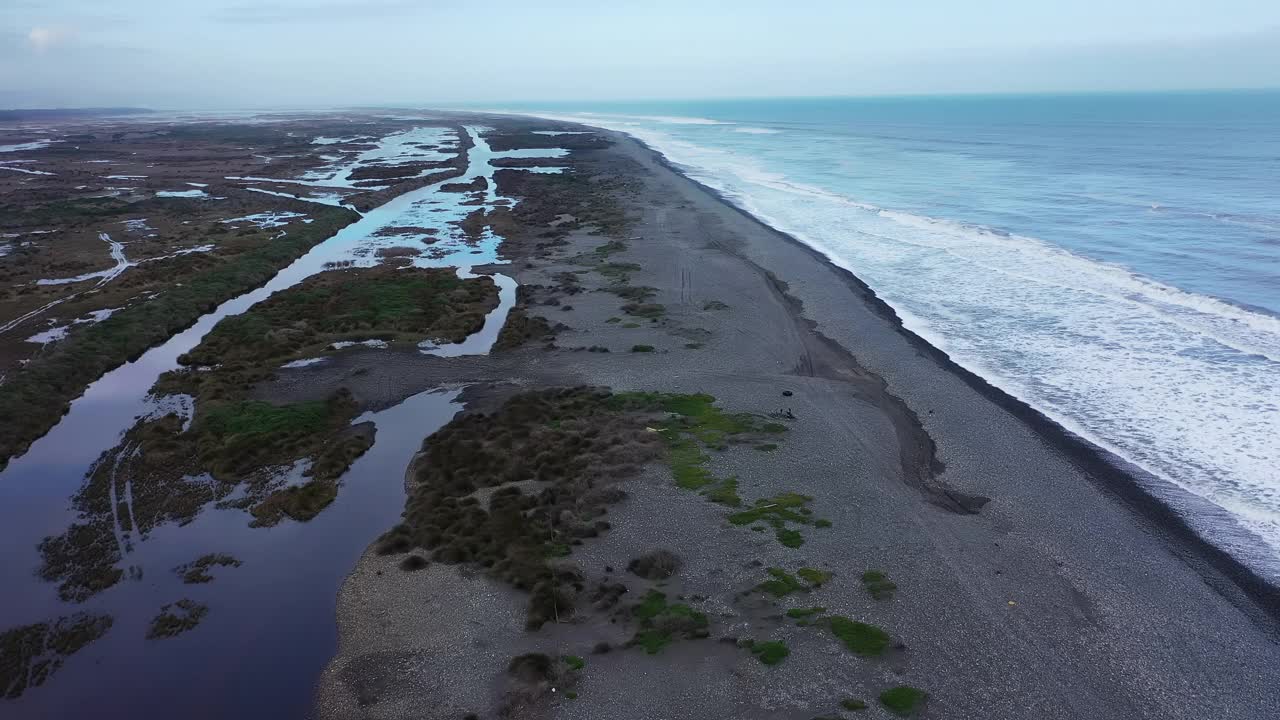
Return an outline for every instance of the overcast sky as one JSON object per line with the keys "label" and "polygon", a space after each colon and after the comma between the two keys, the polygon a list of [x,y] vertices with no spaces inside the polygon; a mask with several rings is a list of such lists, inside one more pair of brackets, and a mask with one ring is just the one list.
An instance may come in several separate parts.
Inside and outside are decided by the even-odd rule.
{"label": "overcast sky", "polygon": [[247,108],[378,104],[767,96],[1280,87],[1280,0],[875,0],[772,0],[607,2],[600,0],[490,0],[483,2],[419,0],[0,0],[0,107],[138,105],[162,108]]}

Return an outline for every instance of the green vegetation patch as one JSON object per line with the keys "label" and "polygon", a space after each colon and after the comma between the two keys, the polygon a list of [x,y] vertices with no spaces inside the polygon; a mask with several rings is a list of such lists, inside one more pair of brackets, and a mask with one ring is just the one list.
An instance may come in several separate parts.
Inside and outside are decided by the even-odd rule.
{"label": "green vegetation patch", "polygon": [[193,629],[197,626],[208,613],[208,606],[189,599],[183,599],[174,603],[163,606],[160,612],[152,621],[147,633],[147,639],[156,639],[173,637]]}
{"label": "green vegetation patch", "polygon": [[899,686],[883,691],[879,697],[880,703],[892,713],[904,717],[912,715],[922,708],[928,697],[926,692],[910,686]]}
{"label": "green vegetation patch", "polygon": [[737,492],[738,486],[738,482],[736,478],[732,477],[720,481],[713,486],[705,489],[702,494],[710,501],[730,507],[741,507],[742,501]]}
{"label": "green vegetation patch", "polygon": [[655,424],[668,446],[668,460],[677,486],[689,490],[701,491],[709,500],[737,508],[743,503],[737,492],[737,480],[733,478],[716,478],[707,467],[711,459],[703,449],[725,450],[732,443],[749,443],[753,434],[761,432],[764,425],[757,416],[745,413],[728,413],[715,406],[715,397],[705,394],[679,394],[633,392],[616,394],[611,401],[616,407],[643,412],[665,413],[666,417]]}
{"label": "green vegetation patch", "polygon": [[632,615],[639,623],[639,629],[628,644],[641,647],[647,654],[656,654],[676,639],[702,639],[709,636],[707,616],[685,604],[668,604],[665,593],[651,589],[632,610]]}
{"label": "green vegetation patch", "polygon": [[[373,424],[351,425],[359,408],[349,391],[341,387],[326,400],[279,405],[249,398],[250,389],[272,375],[284,360],[324,353],[335,340],[355,339],[459,341],[482,327],[485,315],[498,304],[497,290],[491,278],[460,279],[453,270],[381,267],[323,272],[266,299],[240,315],[224,318],[179,362],[191,369],[161,375],[152,392],[162,395],[182,393],[193,396],[195,409],[189,427],[178,415],[140,419],[117,446],[100,458],[74,502],[82,517],[65,532],[42,542],[42,578],[61,582],[60,597],[80,601],[121,580],[120,549],[114,539],[115,517],[128,517],[142,535],[163,522],[189,522],[205,505],[216,502],[251,511],[253,526],[268,526],[285,519],[308,521],[334,502],[342,475],[374,442]],[[305,483],[281,488],[284,470],[309,460]],[[118,485],[126,477],[132,482],[128,513],[118,513],[110,498],[124,494]]]}
{"label": "green vegetation patch", "polygon": [[51,622],[43,622],[13,628],[0,633],[0,698],[16,699],[30,688],[40,686],[62,667],[65,659],[104,635],[113,625],[112,616],[80,614],[63,617]]}
{"label": "green vegetation patch", "polygon": [[646,303],[655,296],[657,292],[657,288],[646,286],[614,285],[607,288],[605,290],[622,298],[635,303]]}
{"label": "green vegetation patch", "polygon": [[320,273],[287,290],[275,294],[243,314],[222,319],[197,347],[179,359],[186,366],[261,362],[322,352],[332,342],[347,339],[361,340],[375,338],[458,343],[483,327],[485,315],[498,306],[498,289],[490,277],[461,279],[452,268],[396,268],[378,266],[370,268],[335,270]]}
{"label": "green vegetation patch", "polygon": [[734,513],[727,518],[733,525],[747,525],[758,522],[765,522],[774,529],[775,536],[780,543],[789,548],[797,548],[803,545],[805,537],[797,530],[788,524],[811,525],[817,522],[811,517],[812,511],[807,506],[814,499],[810,496],[789,492],[769,498],[758,499],[751,508]]}
{"label": "green vegetation patch", "polygon": [[757,642],[752,640],[748,640],[741,644],[747,649],[763,664],[772,666],[780,663],[791,653],[786,645],[780,641]]}
{"label": "green vegetation patch", "polygon": [[632,345],[631,352],[636,353],[651,353],[655,351],[654,346],[645,344]]}
{"label": "green vegetation patch", "polygon": [[788,610],[786,615],[793,619],[809,619],[826,611],[826,607],[811,607],[807,608],[793,608]]}
{"label": "green vegetation patch", "polygon": [[285,517],[301,522],[310,521],[337,498],[337,483],[326,480],[314,480],[299,486],[293,486],[274,492],[261,502],[251,508],[250,512],[254,517],[253,526],[268,526],[276,524]]}
{"label": "green vegetation patch", "polygon": [[832,616],[830,622],[832,631],[845,645],[850,651],[865,657],[875,657],[883,655],[890,645],[891,639],[887,633],[878,627],[841,616]]}
{"label": "green vegetation patch", "polygon": [[581,670],[586,666],[586,662],[581,656],[565,655],[561,659],[571,670]]}
{"label": "green vegetation patch", "polygon": [[842,700],[840,704],[845,710],[854,711],[859,711],[866,710],[868,706],[866,702],[860,699],[852,698],[847,698],[849,699]]}
{"label": "green vegetation patch", "polygon": [[604,517],[607,506],[625,496],[614,483],[637,474],[643,464],[661,456],[661,438],[645,430],[645,417],[619,407],[610,393],[588,388],[538,390],[516,395],[493,413],[466,413],[454,419],[424,441],[421,459],[415,466],[402,522],[380,537],[375,551],[385,555],[407,554],[419,547],[429,552],[435,562],[476,566],[529,595],[527,624],[531,629],[571,616],[585,584],[579,570],[560,558],[574,546],[609,529]]}
{"label": "green vegetation patch", "polygon": [[146,302],[135,303],[53,345],[20,370],[9,374],[0,390],[0,457],[0,468],[58,422],[70,402],[98,377],[171,337],[222,302],[263,284],[282,268],[359,216],[348,209],[316,207],[312,214],[315,222],[292,229],[288,234],[253,249],[230,256],[216,255],[217,264],[167,289]]}
{"label": "green vegetation patch", "polygon": [[777,597],[784,597],[794,592],[814,590],[832,577],[831,573],[811,568],[802,568],[794,575],[781,568],[773,567],[767,569],[770,579],[758,584],[757,589]]}
{"label": "green vegetation patch", "polygon": [[779,598],[795,592],[810,590],[810,588],[793,575],[781,568],[767,568],[770,579],[763,582],[757,587],[762,591]]}
{"label": "green vegetation patch", "polygon": [[877,570],[868,570],[862,576],[862,582],[864,587],[871,597],[877,600],[888,599],[892,597],[897,588],[896,584],[891,581],[885,572]]}
{"label": "green vegetation patch", "polygon": [[821,586],[827,582],[833,577],[833,573],[814,568],[802,567],[796,572],[801,578],[816,588]]}
{"label": "green vegetation patch", "polygon": [[666,309],[664,305],[658,303],[638,302],[632,302],[623,305],[621,309],[625,314],[637,317],[653,319],[661,317],[666,314]]}
{"label": "green vegetation patch", "polygon": [[549,342],[554,340],[555,332],[545,317],[529,315],[527,309],[517,305],[510,310],[493,346],[494,351],[512,350],[531,342],[540,341]]}

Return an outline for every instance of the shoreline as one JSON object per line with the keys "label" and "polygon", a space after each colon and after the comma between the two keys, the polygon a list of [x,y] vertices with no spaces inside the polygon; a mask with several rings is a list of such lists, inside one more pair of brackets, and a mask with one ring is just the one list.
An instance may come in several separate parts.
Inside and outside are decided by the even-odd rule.
{"label": "shoreline", "polygon": [[[920,351],[928,355],[939,366],[1055,444],[1085,471],[1097,487],[1130,508],[1136,517],[1164,536],[1175,550],[1179,543],[1193,555],[1183,557],[1204,576],[1208,584],[1239,608],[1254,615],[1261,613],[1270,632],[1280,638],[1280,582],[1273,582],[1197,530],[1177,507],[1151,491],[1153,486],[1165,486],[1186,496],[1193,503],[1202,503],[1231,521],[1235,519],[1226,511],[1167,480],[1146,471],[1071,430],[1022,399],[1015,396],[953,360],[946,352],[908,328],[895,309],[852,271],[837,264],[827,254],[759,218],[724,195],[680,170],[661,151],[624,132],[575,123],[640,146],[667,170],[699,188],[703,192],[764,229],[814,257],[842,277],[860,299]],[[1242,605],[1239,596],[1211,580],[1210,571],[1225,575],[1252,602]],[[1254,537],[1241,529],[1244,537]]]}

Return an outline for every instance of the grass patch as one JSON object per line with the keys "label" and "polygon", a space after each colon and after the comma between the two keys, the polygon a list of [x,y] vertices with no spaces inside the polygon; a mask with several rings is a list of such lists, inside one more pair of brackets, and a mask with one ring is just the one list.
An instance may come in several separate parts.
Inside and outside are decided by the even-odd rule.
{"label": "grass patch", "polygon": [[668,604],[664,593],[652,589],[632,610],[633,617],[640,621],[640,628],[630,642],[631,645],[639,646],[649,654],[656,654],[676,639],[702,639],[708,637],[709,621],[705,614],[699,612],[684,604]]}
{"label": "grass patch", "polygon": [[869,707],[866,702],[860,699],[852,698],[841,700],[840,706],[846,710],[853,711],[860,711],[865,710]]}
{"label": "grass patch", "polygon": [[896,584],[891,581],[885,572],[877,570],[868,570],[862,576],[862,582],[864,587],[873,599],[880,600],[892,598],[897,588]]}
{"label": "grass patch", "polygon": [[729,520],[734,525],[745,525],[762,520],[772,525],[778,522],[791,522],[805,524],[809,522],[808,518],[797,510],[812,501],[812,497],[796,493],[789,492],[777,495],[772,498],[758,500],[752,508],[730,515]]}
{"label": "grass patch", "polygon": [[737,493],[738,483],[737,479],[732,477],[720,481],[715,485],[704,490],[701,495],[713,502],[731,507],[739,507],[742,502],[740,497]]}
{"label": "grass patch", "polygon": [[772,641],[760,642],[748,641],[744,646],[763,664],[772,666],[780,663],[791,653],[782,641]]}
{"label": "grass patch", "polygon": [[757,588],[776,597],[784,597],[794,592],[809,590],[809,587],[802,583],[798,578],[781,568],[767,568],[770,579],[762,582]]}
{"label": "grass patch", "polygon": [[624,251],[628,249],[628,245],[624,242],[620,240],[611,240],[593,249],[592,253],[599,258],[606,258],[610,256]]}
{"label": "grass patch", "polygon": [[799,577],[815,587],[820,587],[827,582],[833,577],[833,573],[813,568],[803,567],[796,572]]}
{"label": "grass patch", "polygon": [[564,663],[571,669],[576,671],[585,668],[586,662],[581,656],[567,655],[561,658]]}
{"label": "grass patch", "polygon": [[645,303],[657,294],[657,288],[646,286],[613,285],[605,290],[633,303]]}
{"label": "grass patch", "polygon": [[807,619],[825,612],[826,607],[811,607],[809,608],[793,608],[788,610],[786,614],[788,618],[797,619]]}
{"label": "grass patch", "polygon": [[924,691],[910,686],[899,686],[883,691],[879,697],[880,703],[891,712],[903,717],[912,715],[922,707],[928,696]]}
{"label": "grass patch", "polygon": [[621,309],[624,313],[631,316],[651,319],[655,319],[661,317],[666,314],[666,309],[664,305],[658,303],[638,302],[630,302],[622,306]]}
{"label": "grass patch", "polygon": [[763,443],[753,446],[758,451],[767,452],[771,452],[775,450],[780,446],[774,443]]}
{"label": "grass patch", "polygon": [[651,353],[655,351],[654,346],[645,344],[632,345],[631,352],[636,353]]}
{"label": "grass patch", "polygon": [[804,539],[803,534],[796,530],[784,528],[775,529],[775,537],[783,546],[794,549],[801,547],[804,543]]}
{"label": "grass patch", "polygon": [[852,620],[842,616],[833,616],[830,620],[832,632],[843,642],[848,649],[856,654],[866,657],[877,657],[883,655],[890,645],[891,638],[885,631],[873,625]]}
{"label": "grass patch", "polygon": [[601,275],[615,283],[625,283],[629,281],[630,277],[630,273],[639,271],[642,269],[640,265],[633,263],[602,262],[594,266],[594,270]]}

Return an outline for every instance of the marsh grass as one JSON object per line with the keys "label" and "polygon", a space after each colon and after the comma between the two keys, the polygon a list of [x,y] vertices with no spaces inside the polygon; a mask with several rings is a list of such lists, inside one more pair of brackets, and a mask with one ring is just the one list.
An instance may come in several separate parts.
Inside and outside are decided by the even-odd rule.
{"label": "marsh grass", "polygon": [[28,689],[42,684],[61,668],[65,659],[101,637],[113,626],[112,616],[80,613],[48,622],[43,622],[12,628],[0,633],[0,699],[16,699]]}
{"label": "marsh grass", "polygon": [[194,629],[208,613],[208,606],[189,599],[183,599],[174,603],[163,606],[160,612],[152,621],[146,635],[147,639],[156,639],[172,637]]}

